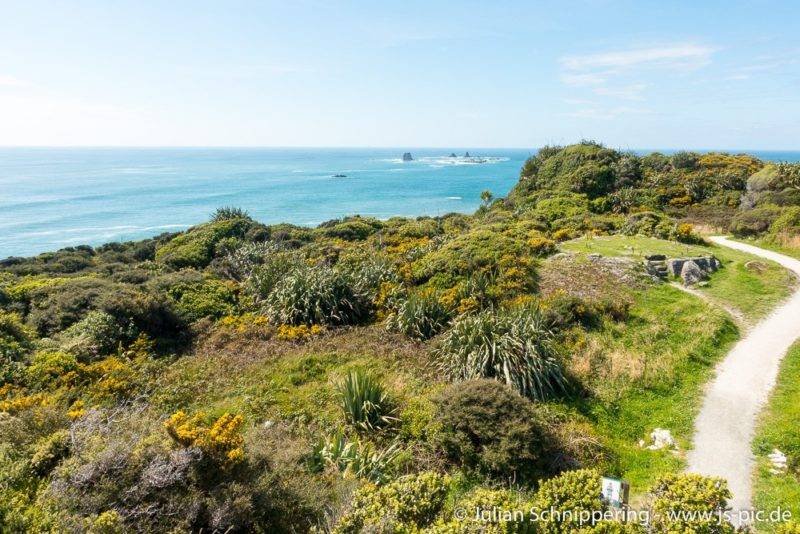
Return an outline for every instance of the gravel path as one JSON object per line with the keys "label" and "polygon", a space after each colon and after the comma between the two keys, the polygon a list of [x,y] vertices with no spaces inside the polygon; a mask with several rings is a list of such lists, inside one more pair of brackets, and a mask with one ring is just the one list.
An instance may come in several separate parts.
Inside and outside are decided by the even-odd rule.
{"label": "gravel path", "polygon": [[[781,360],[795,340],[800,337],[800,289],[768,317],[750,329],[719,365],[715,377],[707,387],[703,405],[695,423],[694,449],[688,453],[688,471],[727,478],[733,497],[730,503],[733,510],[750,509],[752,493],[751,480],[754,467],[751,445],[757,416],[775,382]],[[800,275],[800,261],[774,252],[716,236],[709,239],[715,243],[771,260]]]}

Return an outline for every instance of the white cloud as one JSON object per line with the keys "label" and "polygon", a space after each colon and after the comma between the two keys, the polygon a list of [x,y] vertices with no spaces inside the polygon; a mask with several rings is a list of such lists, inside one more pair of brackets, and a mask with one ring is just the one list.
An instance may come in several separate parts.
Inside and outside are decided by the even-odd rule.
{"label": "white cloud", "polygon": [[572,86],[587,86],[600,85],[606,82],[607,73],[563,73],[560,79],[566,84]]}
{"label": "white cloud", "polygon": [[607,96],[619,98],[625,100],[632,100],[639,101],[644,99],[642,92],[649,86],[644,83],[636,83],[630,85],[619,87],[598,87],[594,89],[594,93],[601,96]]}
{"label": "white cloud", "polygon": [[592,54],[567,56],[561,59],[561,63],[564,68],[574,71],[581,71],[597,69],[621,69],[644,65],[660,64],[675,65],[701,66],[708,63],[715,49],[707,46],[691,44],[676,44],[672,45]]}

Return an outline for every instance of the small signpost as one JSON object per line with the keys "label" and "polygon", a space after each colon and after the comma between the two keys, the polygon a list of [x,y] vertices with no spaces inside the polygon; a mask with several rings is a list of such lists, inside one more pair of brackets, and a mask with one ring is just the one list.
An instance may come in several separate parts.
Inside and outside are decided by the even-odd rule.
{"label": "small signpost", "polygon": [[603,477],[601,481],[601,493],[604,501],[614,508],[621,508],[628,504],[629,490],[629,483],[619,479],[608,477]]}

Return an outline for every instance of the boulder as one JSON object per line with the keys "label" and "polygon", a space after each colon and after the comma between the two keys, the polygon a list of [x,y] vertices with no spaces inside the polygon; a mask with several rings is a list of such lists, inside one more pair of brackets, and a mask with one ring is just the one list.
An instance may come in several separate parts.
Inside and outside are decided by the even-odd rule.
{"label": "boulder", "polygon": [[405,162],[409,161],[413,161],[413,158],[411,153],[409,152],[407,152],[403,154],[402,159]]}
{"label": "boulder", "polygon": [[773,474],[782,474],[786,472],[788,468],[788,459],[781,451],[777,449],[773,449],[772,453],[769,454],[768,457],[771,464],[770,472]]}
{"label": "boulder", "polygon": [[675,258],[667,260],[667,267],[670,275],[678,277],[682,271],[684,264],[691,261],[695,263],[700,269],[706,273],[716,272],[722,264],[713,256],[701,256],[699,257]]}
{"label": "boulder", "polygon": [[653,443],[647,447],[650,450],[671,449],[675,448],[675,441],[669,429],[655,428],[650,435]]}
{"label": "boulder", "polygon": [[646,254],[645,259],[649,261],[665,261],[666,259],[666,255],[662,254],[653,254],[651,255],[647,255]]}
{"label": "boulder", "polygon": [[708,274],[693,260],[690,260],[683,263],[680,274],[681,279],[682,279],[684,286],[688,286],[696,284],[706,279]]}

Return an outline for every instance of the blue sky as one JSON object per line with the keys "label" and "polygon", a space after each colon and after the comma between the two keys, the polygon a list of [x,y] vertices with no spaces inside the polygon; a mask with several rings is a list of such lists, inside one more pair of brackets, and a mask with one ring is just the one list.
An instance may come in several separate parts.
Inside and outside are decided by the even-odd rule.
{"label": "blue sky", "polygon": [[621,148],[800,149],[800,3],[756,1],[652,2],[643,1],[523,2],[323,2],[319,1],[253,2],[41,1],[3,2],[0,19],[0,145],[124,145],[533,147],[590,138]]}

